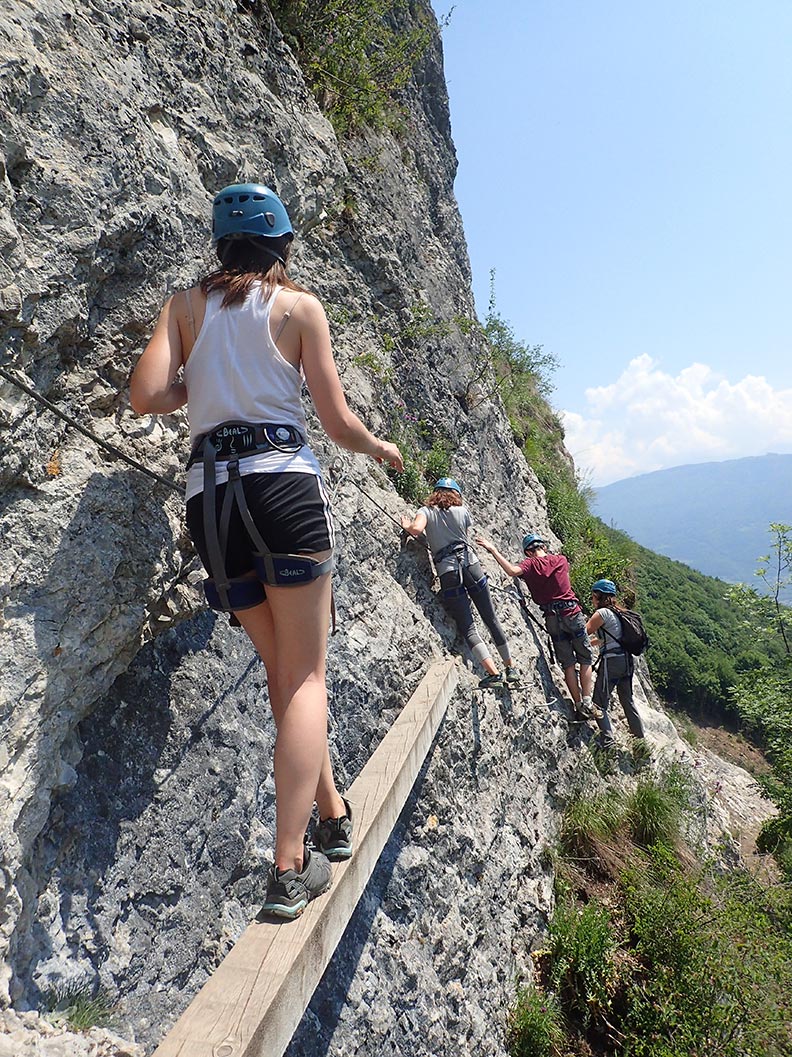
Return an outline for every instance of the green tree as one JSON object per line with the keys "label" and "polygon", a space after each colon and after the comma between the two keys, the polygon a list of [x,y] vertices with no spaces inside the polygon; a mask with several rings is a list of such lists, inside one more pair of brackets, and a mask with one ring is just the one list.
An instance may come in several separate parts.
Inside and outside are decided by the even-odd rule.
{"label": "green tree", "polygon": [[[781,603],[782,594],[792,583],[792,526],[772,522],[770,529],[773,540],[770,554],[761,558],[757,575],[769,590],[766,596],[741,584],[731,592],[731,599],[765,656],[764,662],[740,673],[732,689],[732,697],[744,722],[761,736],[765,743],[773,771],[762,780],[765,791],[779,809],[778,817],[765,824],[760,835],[760,849],[772,851],[786,876],[792,880],[792,637],[790,633],[790,610]],[[776,656],[770,657],[770,649],[776,646]]]}

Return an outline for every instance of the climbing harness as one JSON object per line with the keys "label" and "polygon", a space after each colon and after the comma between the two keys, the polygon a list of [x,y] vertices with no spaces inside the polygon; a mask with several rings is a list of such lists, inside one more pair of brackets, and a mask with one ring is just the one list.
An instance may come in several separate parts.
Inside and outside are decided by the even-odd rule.
{"label": "climbing harness", "polygon": [[572,616],[581,610],[580,604],[577,599],[566,599],[540,604],[540,607],[545,615],[552,614],[559,616]]}
{"label": "climbing harness", "polygon": [[[302,585],[330,572],[333,564],[332,556],[320,561],[305,555],[273,553],[263,539],[256,526],[248,505],[239,468],[239,459],[251,454],[272,451],[294,454],[304,446],[306,440],[294,426],[264,423],[259,424],[229,421],[198,437],[187,467],[202,461],[204,470],[203,505],[204,527],[211,577],[204,580],[204,591],[210,608],[226,612],[251,608],[264,600],[266,596],[263,585]],[[257,581],[247,577],[228,578],[225,561],[231,515],[235,504],[255,549],[253,555]],[[228,481],[218,520],[216,508],[216,465],[218,461],[227,463]]]}
{"label": "climbing harness", "polygon": [[433,555],[435,567],[446,559],[453,558],[456,569],[447,571],[456,573],[457,581],[455,585],[443,589],[442,594],[444,599],[453,599],[467,594],[472,597],[487,588],[487,578],[485,574],[477,581],[466,588],[464,582],[464,570],[471,565],[469,546],[466,542],[459,540],[448,544]]}

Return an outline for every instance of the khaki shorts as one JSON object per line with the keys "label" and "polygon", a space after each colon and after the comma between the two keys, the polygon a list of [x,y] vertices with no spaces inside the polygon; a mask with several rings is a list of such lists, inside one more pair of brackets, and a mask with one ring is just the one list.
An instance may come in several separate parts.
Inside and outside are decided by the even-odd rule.
{"label": "khaki shorts", "polygon": [[546,627],[552,641],[558,662],[564,670],[578,663],[585,665],[593,665],[593,656],[586,630],[586,623],[583,612],[579,611],[572,616],[548,612],[545,616]]}

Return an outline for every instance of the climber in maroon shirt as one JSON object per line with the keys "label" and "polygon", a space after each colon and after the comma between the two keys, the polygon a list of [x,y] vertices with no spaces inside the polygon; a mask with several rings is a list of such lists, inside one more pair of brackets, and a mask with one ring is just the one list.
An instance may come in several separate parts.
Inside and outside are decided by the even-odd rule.
{"label": "climber in maroon shirt", "polygon": [[578,717],[585,719],[595,718],[595,712],[591,701],[593,656],[586,631],[585,618],[570,582],[568,561],[565,556],[547,553],[545,541],[541,537],[528,533],[523,540],[524,559],[518,566],[504,558],[492,543],[482,538],[477,538],[476,543],[490,553],[509,576],[522,578],[526,582],[533,600],[542,609],[547,629],[551,639]]}

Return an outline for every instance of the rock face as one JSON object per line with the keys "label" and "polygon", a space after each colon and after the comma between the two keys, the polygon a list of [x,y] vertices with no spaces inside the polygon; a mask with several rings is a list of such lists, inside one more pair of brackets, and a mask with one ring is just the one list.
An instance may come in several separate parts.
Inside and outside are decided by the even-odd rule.
{"label": "rock face", "polygon": [[[368,133],[341,145],[315,105],[266,5],[255,0],[7,1],[0,31],[0,320],[4,368],[151,470],[180,483],[188,430],[183,415],[138,419],[129,410],[126,382],[166,293],[193,282],[208,266],[207,221],[212,191],[236,178],[258,178],[278,188],[297,226],[295,274],[328,306],[340,371],[351,403],[371,427],[417,449],[445,440],[477,523],[512,552],[526,526],[548,533],[543,490],[513,442],[503,410],[494,400],[469,400],[481,379],[466,247],[453,192],[455,165],[438,37],[405,97],[401,136]],[[111,456],[6,380],[0,380],[2,665],[0,997],[20,1010],[41,1009],[60,985],[101,985],[116,996],[118,1029],[151,1049],[242,930],[261,900],[274,824],[271,721],[262,669],[244,635],[203,609],[178,494]],[[548,847],[564,799],[596,776],[585,746],[591,732],[568,725],[558,669],[547,666],[544,642],[508,595],[495,598],[526,684],[507,698],[477,694],[471,661],[418,785],[290,1052],[502,1054],[505,1011],[553,904]],[[434,593],[428,559],[419,546],[402,546],[394,521],[406,509],[385,473],[369,460],[337,452],[315,428],[311,439],[327,471],[339,536],[335,592],[341,626],[328,651],[332,752],[342,782],[355,776],[434,656],[461,649]]]}

